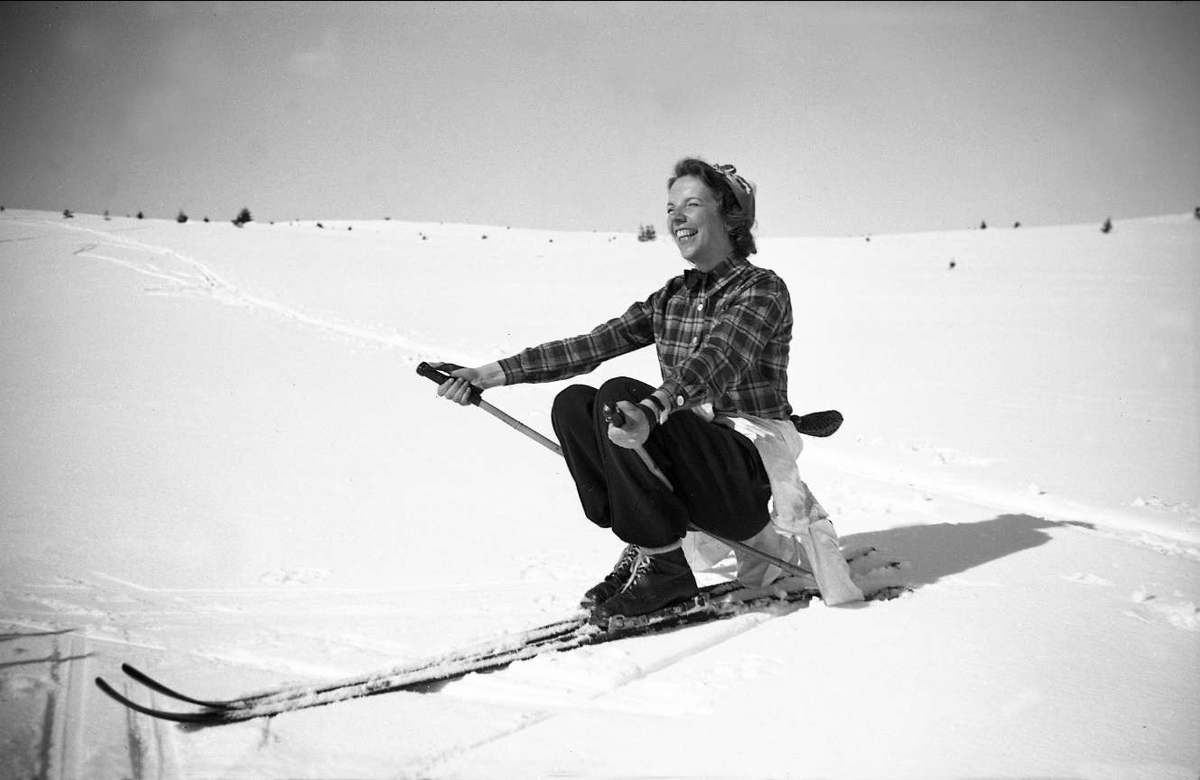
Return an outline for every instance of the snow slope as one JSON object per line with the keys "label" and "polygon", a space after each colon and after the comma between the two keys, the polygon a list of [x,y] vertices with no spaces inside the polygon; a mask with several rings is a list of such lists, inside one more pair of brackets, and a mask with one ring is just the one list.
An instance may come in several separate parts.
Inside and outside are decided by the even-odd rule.
{"label": "snow slope", "polygon": [[[1121,221],[1105,236],[1093,225],[826,239],[763,239],[754,262],[782,273],[797,304],[791,397],[799,412],[838,407],[848,420],[835,438],[808,441],[801,468],[849,547],[875,546],[903,568],[860,574],[910,588],[902,598],[846,610],[814,604],[769,620],[760,615],[533,660],[452,683],[435,693],[396,693],[217,730],[188,731],[129,714],[91,686],[96,674],[118,682],[124,659],[203,696],[227,696],[289,680],[324,680],[418,658],[560,617],[611,563],[621,545],[583,520],[562,461],[483,413],[442,403],[413,369],[421,359],[482,363],[540,341],[584,331],[649,293],[683,266],[668,242],[639,243],[628,235],[388,222],[204,224],[6,210],[0,219],[0,778],[1000,777],[1196,778],[1200,757],[1200,223],[1188,215]],[[491,390],[491,403],[548,435],[547,408],[562,383]],[[579,381],[658,374],[651,352],[618,359]]]}

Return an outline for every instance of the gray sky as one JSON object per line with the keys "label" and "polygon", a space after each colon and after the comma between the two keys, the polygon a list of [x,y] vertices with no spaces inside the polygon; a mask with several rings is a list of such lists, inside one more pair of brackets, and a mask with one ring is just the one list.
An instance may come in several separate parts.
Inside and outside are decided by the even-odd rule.
{"label": "gray sky", "polygon": [[181,207],[193,218],[231,219],[245,205],[260,220],[361,218],[466,222],[550,229],[635,231],[641,223],[663,224],[667,177],[676,159],[691,155],[734,164],[760,187],[759,235],[843,235],[971,228],[980,224],[1056,224],[1189,211],[1200,203],[1200,5],[1193,3],[407,3],[390,4],[318,3],[7,3],[0,7],[0,205],[23,208],[173,217]]}

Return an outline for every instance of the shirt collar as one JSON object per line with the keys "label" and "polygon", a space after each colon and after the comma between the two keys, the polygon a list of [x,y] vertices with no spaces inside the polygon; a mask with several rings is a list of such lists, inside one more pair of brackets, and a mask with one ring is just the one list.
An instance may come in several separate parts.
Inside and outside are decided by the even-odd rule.
{"label": "shirt collar", "polygon": [[705,272],[694,269],[684,270],[684,278],[685,286],[694,291],[703,290],[709,285],[717,283],[731,275],[744,261],[730,255],[709,271]]}

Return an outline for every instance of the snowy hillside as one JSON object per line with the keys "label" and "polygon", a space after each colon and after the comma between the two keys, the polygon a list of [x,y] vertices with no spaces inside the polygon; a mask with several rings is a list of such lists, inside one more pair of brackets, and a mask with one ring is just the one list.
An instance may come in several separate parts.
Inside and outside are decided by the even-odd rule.
{"label": "snowy hillside", "polygon": [[[94,688],[99,674],[142,702],[173,706],[121,677],[126,660],[185,690],[218,699],[292,680],[329,680],[484,641],[569,614],[583,591],[608,570],[621,545],[583,519],[562,460],[478,410],[445,404],[414,370],[422,359],[477,364],[598,325],[679,272],[683,263],[667,240],[641,244],[630,234],[566,233],[433,223],[343,222],[229,225],[62,215],[7,209],[0,226],[0,778],[640,778],[976,777],[1195,778],[1200,769],[1200,220],[1184,215],[1085,225],[824,239],[762,239],[752,261],[782,274],[797,306],[790,389],[797,412],[839,408],[847,422],[832,439],[808,439],[800,469],[851,550],[872,547],[901,568],[858,570],[864,581],[906,586],[904,596],[849,609],[812,604],[773,618],[762,614],[525,661],[426,693],[394,693],[217,729],[188,730],[129,713]],[[490,402],[546,435],[556,383],[489,390]],[[644,349],[579,380],[595,384],[618,374],[658,378],[653,353]]]}

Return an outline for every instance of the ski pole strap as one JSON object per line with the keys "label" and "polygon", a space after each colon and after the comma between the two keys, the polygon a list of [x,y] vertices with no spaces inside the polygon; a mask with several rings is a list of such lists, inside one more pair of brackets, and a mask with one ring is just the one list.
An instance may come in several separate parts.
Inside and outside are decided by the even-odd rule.
{"label": "ski pole strap", "polygon": [[[445,363],[441,364],[442,370],[432,367],[428,362],[421,362],[417,367],[416,371],[420,375],[429,379],[439,385],[452,380],[454,378],[445,370],[454,371],[463,367],[453,364]],[[470,400],[470,404],[479,405],[481,401],[482,390],[472,385]]]}

